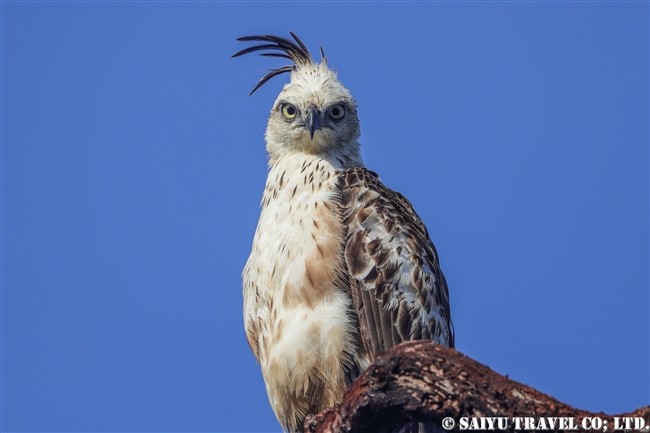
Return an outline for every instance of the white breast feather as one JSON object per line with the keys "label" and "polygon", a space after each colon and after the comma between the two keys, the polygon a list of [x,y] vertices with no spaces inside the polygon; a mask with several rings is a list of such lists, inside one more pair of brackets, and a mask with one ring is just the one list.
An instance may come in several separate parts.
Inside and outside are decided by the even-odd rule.
{"label": "white breast feather", "polygon": [[[270,171],[262,202],[262,211],[253,244],[252,252],[244,270],[244,314],[246,331],[251,346],[262,368],[270,401],[277,414],[297,413],[303,417],[311,410],[319,411],[334,404],[347,387],[341,360],[350,357],[354,350],[351,339],[352,327],[348,313],[351,306],[349,296],[341,292],[336,284],[339,280],[341,249],[341,227],[332,201],[336,179],[336,168],[319,157],[296,154],[279,161]],[[295,431],[297,420],[285,419],[281,423]]]}

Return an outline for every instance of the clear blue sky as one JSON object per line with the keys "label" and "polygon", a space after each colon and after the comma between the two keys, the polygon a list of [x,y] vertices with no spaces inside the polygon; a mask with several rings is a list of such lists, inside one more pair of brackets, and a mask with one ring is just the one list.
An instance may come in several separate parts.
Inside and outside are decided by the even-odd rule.
{"label": "clear blue sky", "polygon": [[281,3],[149,2],[2,2],[2,430],[7,431],[280,431],[267,401],[261,374],[243,334],[240,275],[253,239],[267,167],[263,136],[269,109],[287,77],[278,77],[247,98],[263,70],[283,65],[283,60],[249,56],[231,60],[230,55],[245,46],[234,39],[242,35],[297,33],[315,54],[320,44],[359,104],[364,160],[388,185],[407,196],[429,228],[449,284],[458,349],[494,369],[582,409],[618,413],[649,404],[648,23],[648,2]]}

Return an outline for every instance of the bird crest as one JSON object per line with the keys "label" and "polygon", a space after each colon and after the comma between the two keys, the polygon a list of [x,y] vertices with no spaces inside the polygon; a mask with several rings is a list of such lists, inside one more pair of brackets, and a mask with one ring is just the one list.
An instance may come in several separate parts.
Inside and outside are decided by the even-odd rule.
{"label": "bird crest", "polygon": [[[244,42],[262,42],[261,44],[252,46],[235,53],[231,58],[235,58],[250,53],[260,51],[269,51],[261,53],[260,56],[285,58],[293,61],[294,65],[289,65],[270,70],[267,74],[260,79],[248,96],[250,96],[258,89],[272,78],[283,73],[288,73],[293,71],[300,67],[305,66],[314,65],[314,62],[309,51],[306,46],[299,37],[292,32],[290,33],[295,42],[279,36],[267,35],[246,36],[237,38],[237,41]],[[328,64],[322,47],[320,47],[320,51],[323,64]]]}

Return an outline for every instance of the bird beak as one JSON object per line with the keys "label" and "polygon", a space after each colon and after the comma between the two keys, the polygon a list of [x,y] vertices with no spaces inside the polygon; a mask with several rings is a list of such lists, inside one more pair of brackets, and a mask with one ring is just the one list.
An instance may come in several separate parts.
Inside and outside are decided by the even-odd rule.
{"label": "bird beak", "polygon": [[309,131],[312,141],[316,130],[320,130],[320,121],[318,113],[315,107],[311,106],[309,110],[305,120],[305,125]]}

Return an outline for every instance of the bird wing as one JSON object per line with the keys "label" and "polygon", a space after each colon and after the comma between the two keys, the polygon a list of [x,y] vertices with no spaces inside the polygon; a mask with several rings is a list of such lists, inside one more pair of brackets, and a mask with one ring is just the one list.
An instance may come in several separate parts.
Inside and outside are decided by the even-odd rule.
{"label": "bird wing", "polygon": [[337,185],[340,196],[340,209],[345,232],[344,259],[349,275],[351,295],[358,316],[361,337],[366,353],[372,357],[376,353],[404,341],[428,339],[450,347],[454,347],[454,333],[451,319],[447,284],[439,265],[438,255],[425,226],[405,197],[383,185],[377,174],[364,168],[351,168],[340,173]]}

